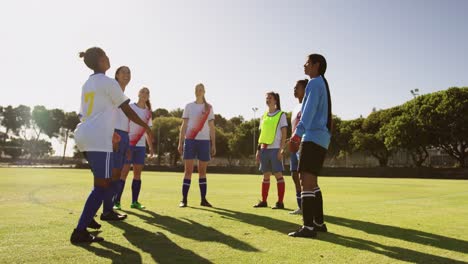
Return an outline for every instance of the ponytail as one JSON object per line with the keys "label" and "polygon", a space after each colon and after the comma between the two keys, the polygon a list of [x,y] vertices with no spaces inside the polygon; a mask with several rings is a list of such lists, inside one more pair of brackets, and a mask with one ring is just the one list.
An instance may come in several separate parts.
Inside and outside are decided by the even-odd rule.
{"label": "ponytail", "polygon": [[278,111],[279,110],[281,110],[280,97],[279,93],[274,93],[275,98]]}
{"label": "ponytail", "polygon": [[332,113],[332,107],[330,91],[328,82],[326,78],[325,79],[325,74],[327,67],[327,62],[324,56],[323,56],[319,54],[310,54],[308,57],[309,61],[313,63],[319,63],[318,73],[321,76],[325,83],[328,96],[328,110],[327,123],[327,127],[330,133],[331,133],[333,128]]}
{"label": "ponytail", "polygon": [[327,123],[327,127],[330,133],[331,133],[333,128],[332,113],[332,107],[331,96],[328,82],[323,73],[321,76],[323,79],[325,83],[327,91],[328,97],[328,112]]}
{"label": "ponytail", "polygon": [[152,111],[152,108],[150,100],[149,99],[146,101],[146,105],[149,110]]}
{"label": "ponytail", "polygon": [[209,105],[208,102],[206,100],[205,96],[203,96],[203,101],[205,105],[205,112],[209,112],[211,107],[210,103]]}

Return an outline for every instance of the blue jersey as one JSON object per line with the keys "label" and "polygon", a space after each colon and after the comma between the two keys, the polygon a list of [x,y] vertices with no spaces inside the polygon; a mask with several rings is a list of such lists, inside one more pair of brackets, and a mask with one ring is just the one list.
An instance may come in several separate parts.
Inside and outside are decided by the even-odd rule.
{"label": "blue jersey", "polygon": [[296,129],[295,134],[301,137],[303,141],[311,141],[327,149],[329,145],[331,136],[330,132],[327,127],[328,117],[328,94],[325,82],[321,76],[319,76],[310,80],[309,81],[306,87],[301,111],[302,115]]}

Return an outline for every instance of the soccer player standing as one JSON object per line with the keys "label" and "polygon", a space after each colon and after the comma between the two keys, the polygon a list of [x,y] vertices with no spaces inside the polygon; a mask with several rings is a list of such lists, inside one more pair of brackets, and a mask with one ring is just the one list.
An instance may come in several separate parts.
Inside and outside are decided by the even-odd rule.
{"label": "soccer player standing", "polygon": [[[126,178],[129,172],[131,163],[133,166],[133,175],[134,175],[132,183],[132,199],[131,208],[142,209],[146,208],[138,201],[142,183],[141,178],[141,174],[144,166],[146,154],[146,146],[145,141],[147,142],[151,156],[153,156],[153,143],[150,138],[144,135],[145,132],[143,128],[133,122],[130,122],[129,127],[130,152],[125,162],[125,164],[122,170],[121,181],[123,181],[121,192],[119,194],[119,198],[121,197],[125,184]],[[152,126],[152,109],[150,99],[150,92],[148,88],[144,87],[139,91],[138,98],[139,96],[138,102],[130,105],[133,110],[137,113],[140,118],[148,124],[148,126]]]}
{"label": "soccer player standing", "polygon": [[115,125],[114,123],[115,111],[119,106],[129,119],[144,127],[149,136],[151,137],[151,130],[137,115],[128,105],[129,100],[123,93],[118,83],[113,79],[106,76],[105,73],[110,67],[109,59],[106,54],[101,48],[94,47],[80,53],[80,57],[84,59],[86,66],[95,72],[93,73],[85,83],[82,88],[80,114],[80,121],[74,133],[75,140],[79,150],[83,152],[90,166],[94,176],[94,187],[89,196],[85,204],[77,226],[72,233],[70,240],[73,243],[86,243],[103,241],[103,238],[91,235],[86,229],[91,223],[95,214],[101,205],[104,199],[111,199],[115,192],[110,186],[112,181],[111,176],[113,165],[113,136]]}
{"label": "soccer player standing", "polygon": [[211,207],[212,205],[206,200],[207,186],[207,180],[206,175],[208,162],[216,153],[214,114],[213,107],[205,100],[205,88],[201,83],[196,85],[195,89],[196,101],[186,105],[182,116],[183,120],[180,130],[178,150],[183,157],[185,166],[184,173],[184,177],[182,191],[183,198],[178,207],[187,207],[187,198],[191,182],[194,164],[194,160],[198,158],[199,185],[201,196],[201,206]]}
{"label": "soccer player standing", "polygon": [[[299,102],[296,106],[292,112],[291,119],[292,132],[293,134],[300,120],[301,116],[301,112],[303,97],[304,99],[305,88],[309,80],[305,79],[304,80],[300,80],[296,82],[294,89],[294,94],[295,98],[297,98]],[[296,197],[298,208],[294,211],[290,212],[290,214],[302,214],[301,205],[301,186],[299,176],[297,171],[298,163],[298,158],[299,152],[290,152],[290,169],[293,181],[295,185],[296,193]]]}
{"label": "soccer player standing", "polygon": [[[123,188],[126,182],[121,180],[122,169],[125,163],[127,153],[129,149],[129,120],[126,116],[121,109],[116,109],[116,115],[115,132],[119,135],[121,139],[118,145],[117,149],[114,150],[114,156],[113,181],[118,181],[117,186],[116,194],[113,201],[114,205],[113,209],[121,209],[120,201]],[[131,79],[131,73],[130,69],[126,66],[121,66],[116,70],[115,74],[115,78],[124,93],[127,86]],[[104,207],[106,207],[106,203],[104,203]]]}
{"label": "soccer player standing", "polygon": [[282,174],[283,170],[283,152],[286,141],[287,125],[288,127],[286,114],[281,111],[280,98],[279,94],[274,92],[270,92],[266,94],[266,102],[268,109],[263,116],[260,125],[259,145],[256,154],[256,158],[257,162],[260,162],[260,169],[263,173],[262,190],[262,200],[253,206],[256,208],[268,206],[267,200],[270,184],[270,176],[273,174],[277,180],[278,200],[272,209],[284,209],[284,204],[283,202],[285,190],[285,182]]}
{"label": "soccer player standing", "polygon": [[298,170],[300,175],[302,188],[301,199],[302,197],[303,226],[296,231],[289,233],[289,236],[298,237],[306,237],[311,238],[315,237],[318,231],[326,232],[327,230],[323,217],[323,203],[322,194],[318,184],[318,176],[322,168],[330,141],[332,124],[331,98],[328,83],[324,75],[326,71],[327,65],[326,59],[320,54],[310,54],[304,66],[304,72],[311,78],[307,84],[302,107],[302,116],[290,140],[290,147],[291,151],[297,151],[300,143],[300,152]]}

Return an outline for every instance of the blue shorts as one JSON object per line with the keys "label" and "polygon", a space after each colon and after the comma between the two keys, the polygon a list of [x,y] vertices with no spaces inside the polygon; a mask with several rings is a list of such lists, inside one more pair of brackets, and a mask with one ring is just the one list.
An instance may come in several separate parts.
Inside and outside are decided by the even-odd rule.
{"label": "blue shorts", "polygon": [[133,164],[144,165],[144,163],[146,155],[146,147],[136,146],[131,146],[129,147],[130,151],[130,157],[126,157],[125,164]]}
{"label": "blue shorts", "polygon": [[299,152],[295,152],[297,153],[290,153],[290,171],[293,172],[297,172],[298,168],[299,154]]}
{"label": "blue shorts", "polygon": [[129,149],[129,137],[128,132],[116,129],[115,128],[115,132],[121,137],[121,141],[119,143],[118,147],[118,151],[114,152],[114,164],[113,168],[120,169],[122,169],[126,159],[127,150]]}
{"label": "blue shorts", "polygon": [[207,162],[211,159],[210,154],[210,140],[201,140],[189,139],[185,139],[184,143],[183,154],[183,159],[185,160],[189,160],[198,159],[198,160]]}
{"label": "blue shorts", "polygon": [[92,151],[88,151],[83,153],[88,162],[95,178],[108,179],[112,178],[113,158],[113,152],[102,152]]}
{"label": "blue shorts", "polygon": [[260,166],[259,170],[263,173],[270,172],[275,173],[284,171],[283,170],[283,165],[282,161],[278,160],[277,156],[280,149],[260,149]]}

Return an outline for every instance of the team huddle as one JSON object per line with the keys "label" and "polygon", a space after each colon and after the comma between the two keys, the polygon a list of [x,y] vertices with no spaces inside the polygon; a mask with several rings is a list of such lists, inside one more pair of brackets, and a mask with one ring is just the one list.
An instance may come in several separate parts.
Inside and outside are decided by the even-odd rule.
{"label": "team huddle", "polygon": [[[94,71],[82,88],[80,114],[80,122],[75,131],[75,140],[78,148],[87,160],[94,177],[94,186],[85,203],[83,211],[70,239],[72,243],[87,243],[103,241],[102,237],[94,236],[88,232],[87,228],[98,229],[102,226],[93,218],[103,204],[103,211],[99,218],[103,221],[120,221],[125,219],[128,215],[116,211],[121,209],[121,198],[131,166],[133,167],[132,196],[131,208],[142,209],[146,208],[138,200],[142,182],[141,177],[148,146],[150,156],[153,156],[152,113],[149,88],[144,87],[139,90],[137,103],[130,103],[130,99],[123,93],[131,78],[130,69],[126,66],[119,67],[115,73],[115,78],[110,78],[104,74],[110,67],[109,59],[102,49],[95,47],[79,53],[88,68]],[[281,111],[280,97],[278,93],[270,92],[266,94],[266,103],[268,108],[261,119],[259,142],[256,158],[263,176],[261,192],[261,201],[254,205],[255,208],[268,207],[267,201],[271,175],[275,175],[278,191],[278,199],[273,209],[284,209],[285,182],[283,176],[283,155],[289,147],[291,171],[296,190],[298,208],[290,214],[303,214],[303,224],[298,230],[287,234],[293,237],[316,237],[317,232],[328,232],[323,217],[323,199],[317,178],[323,165],[330,140],[332,126],[331,99],[328,83],[324,76],[327,66],[325,58],[319,54],[310,54],[304,67],[304,72],[311,78],[298,81],[294,88],[294,95],[299,101],[292,114],[292,137],[287,139],[288,124],[285,112]],[[199,185],[201,197],[200,206],[212,207],[206,198],[207,190],[207,165],[211,158],[216,155],[215,125],[213,107],[205,100],[205,88],[203,84],[197,84],[195,88],[196,100],[186,105],[183,114],[179,137],[178,150],[184,161],[184,176],[182,186],[182,199],[178,207],[187,207],[188,203],[187,199],[195,161],[198,160]]]}

